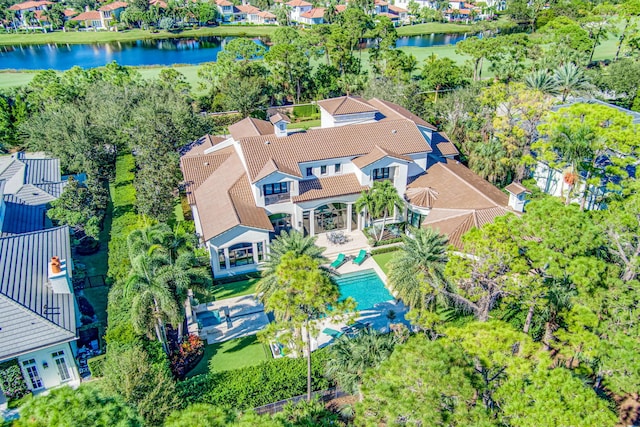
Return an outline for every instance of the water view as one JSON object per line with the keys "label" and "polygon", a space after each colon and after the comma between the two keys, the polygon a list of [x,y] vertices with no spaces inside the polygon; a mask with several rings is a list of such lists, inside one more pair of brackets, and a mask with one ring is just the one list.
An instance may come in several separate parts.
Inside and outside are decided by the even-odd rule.
{"label": "water view", "polygon": [[[140,40],[132,42],[117,42],[97,44],[56,44],[17,46],[0,46],[0,69],[43,69],[66,70],[75,65],[85,68],[99,67],[113,61],[130,66],[189,64],[197,64],[214,61],[231,37],[203,37],[195,39],[176,38],[172,39]],[[466,34],[433,34],[421,36],[402,37],[397,40],[397,47],[427,47],[454,44],[466,38]],[[256,37],[255,42],[262,44],[261,40]]]}

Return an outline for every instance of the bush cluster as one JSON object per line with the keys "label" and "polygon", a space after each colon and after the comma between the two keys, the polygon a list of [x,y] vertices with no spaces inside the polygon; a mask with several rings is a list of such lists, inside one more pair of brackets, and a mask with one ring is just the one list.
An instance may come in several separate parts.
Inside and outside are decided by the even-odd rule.
{"label": "bush cluster", "polygon": [[10,400],[18,399],[29,393],[20,368],[16,359],[14,359],[0,364],[0,387],[5,396]]}

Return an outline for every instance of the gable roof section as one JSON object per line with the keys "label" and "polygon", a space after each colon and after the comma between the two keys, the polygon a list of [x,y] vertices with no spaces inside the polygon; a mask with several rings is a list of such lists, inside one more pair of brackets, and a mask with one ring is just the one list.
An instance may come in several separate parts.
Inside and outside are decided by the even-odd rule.
{"label": "gable roof section", "polygon": [[320,7],[318,8],[314,8],[301,14],[300,16],[306,18],[310,19],[314,19],[323,18],[325,13],[325,8]]}
{"label": "gable roof section", "polygon": [[40,7],[40,6],[53,4],[52,2],[48,1],[27,1],[21,3],[15,4],[9,7],[8,10],[15,11],[22,10],[26,10],[32,8]]}
{"label": "gable roof section", "polygon": [[256,207],[251,188],[241,161],[235,150],[194,192],[204,239],[209,240],[239,225],[273,231],[273,228],[264,209]]}
{"label": "gable roof section", "polygon": [[378,110],[363,99],[359,97],[347,96],[339,97],[318,101],[317,104],[333,116],[351,114],[370,112],[376,112]]}
{"label": "gable roof section", "polygon": [[301,7],[312,6],[312,4],[303,0],[292,0],[286,3],[286,4],[291,7]]}
{"label": "gable roof section", "polygon": [[100,20],[100,12],[98,11],[85,11],[74,17],[70,20],[79,21]]}
{"label": "gable roof section", "polygon": [[184,178],[186,195],[190,205],[196,204],[195,194],[195,190],[215,172],[218,167],[232,155],[235,151],[231,146],[218,151],[210,154],[204,154],[197,156],[183,156],[180,160],[180,165]]}
{"label": "gable roof section", "polygon": [[417,124],[417,125],[426,127],[432,130],[438,130],[435,126],[427,122],[418,116],[406,109],[396,104],[376,98],[373,98],[366,102],[378,109],[378,111],[384,115],[386,119],[392,120],[403,119],[409,120]]}
{"label": "gable roof section", "polygon": [[527,189],[527,188],[516,182],[514,182],[505,187],[505,190],[512,194],[517,195],[524,193],[531,193],[531,191]]}
{"label": "gable roof section", "polygon": [[116,1],[103,6],[98,9],[100,11],[113,11],[121,8],[125,8],[129,5],[127,3],[120,1]]}
{"label": "gable roof section", "polygon": [[459,152],[455,145],[450,141],[447,135],[443,132],[433,132],[432,137],[431,144],[435,154],[441,157],[450,156],[454,156],[459,155]]}
{"label": "gable roof section", "polygon": [[40,348],[75,339],[76,330],[74,294],[54,294],[48,283],[48,262],[52,256],[58,256],[71,262],[71,255],[68,226],[64,226],[47,230],[0,238],[0,360]]}
{"label": "gable roof section", "polygon": [[1,237],[11,236],[15,234],[32,232],[46,228],[46,205],[30,204],[15,195],[6,195],[3,197],[6,207],[5,218],[2,224]]}
{"label": "gable roof section", "polygon": [[300,195],[292,197],[293,202],[300,202],[327,198],[345,195],[358,194],[369,188],[360,184],[355,174],[346,174],[329,177],[302,181],[299,183]]}
{"label": "gable roof section", "polygon": [[227,138],[215,136],[209,135],[211,134],[207,134],[180,149],[179,152],[181,156],[189,156],[200,155],[205,154],[204,151],[226,140]]}
{"label": "gable roof section", "polygon": [[229,126],[229,132],[236,141],[237,141],[243,138],[266,135],[270,135],[274,134],[274,130],[273,126],[270,122],[258,119],[248,117],[234,124]]}
{"label": "gable roof section", "polygon": [[277,16],[272,13],[267,11],[262,11],[258,13],[258,16],[263,18],[270,19],[275,19],[276,17]]}
{"label": "gable roof section", "polygon": [[258,14],[260,11],[260,9],[254,6],[248,4],[246,5],[240,5],[236,6],[236,9],[243,13],[250,14]]}
{"label": "gable roof section", "polygon": [[305,132],[296,132],[283,137],[267,136],[248,137],[239,141],[247,163],[247,168],[251,182],[255,182],[267,163],[272,159],[280,170],[288,170],[294,176],[302,177],[298,163],[344,157],[356,157],[363,156],[369,153],[377,146],[384,150],[403,155],[418,153],[427,153],[432,151],[424,137],[414,123],[406,120],[389,121],[309,130]]}
{"label": "gable roof section", "polygon": [[273,124],[275,124],[281,121],[285,121],[287,123],[291,123],[291,121],[287,115],[277,112],[277,113],[269,117],[269,121]]}
{"label": "gable roof section", "polygon": [[411,162],[413,161],[410,157],[403,155],[394,153],[388,150],[386,150],[376,145],[373,150],[369,153],[363,156],[356,158],[351,162],[360,169],[372,164],[386,157],[394,158],[400,160]]}

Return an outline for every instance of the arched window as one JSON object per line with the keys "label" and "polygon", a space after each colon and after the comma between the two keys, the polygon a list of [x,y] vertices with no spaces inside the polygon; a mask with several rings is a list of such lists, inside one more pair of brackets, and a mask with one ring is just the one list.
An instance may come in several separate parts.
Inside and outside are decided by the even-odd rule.
{"label": "arched window", "polygon": [[229,248],[229,257],[230,267],[235,267],[252,264],[254,263],[253,252],[253,247],[252,243],[240,243],[235,245],[234,245]]}

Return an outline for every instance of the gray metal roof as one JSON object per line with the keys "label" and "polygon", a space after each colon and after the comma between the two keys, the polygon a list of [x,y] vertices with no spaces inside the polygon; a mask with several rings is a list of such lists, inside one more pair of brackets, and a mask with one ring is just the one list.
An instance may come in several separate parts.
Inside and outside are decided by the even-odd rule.
{"label": "gray metal roof", "polygon": [[59,159],[54,158],[36,159],[23,158],[21,161],[26,164],[25,184],[35,184],[44,183],[61,182],[60,162]]}
{"label": "gray metal roof", "polygon": [[45,229],[47,227],[46,210],[46,204],[38,205],[29,204],[15,195],[5,195],[4,198],[6,208],[5,217],[2,226],[0,237],[7,237],[15,234],[32,232]]}
{"label": "gray metal roof", "polygon": [[20,354],[49,346],[76,338],[76,311],[74,294],[55,294],[48,283],[48,264],[51,256],[58,256],[71,264],[71,252],[68,226],[63,226],[46,230],[0,238],[0,361],[14,357]]}

